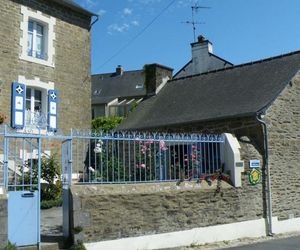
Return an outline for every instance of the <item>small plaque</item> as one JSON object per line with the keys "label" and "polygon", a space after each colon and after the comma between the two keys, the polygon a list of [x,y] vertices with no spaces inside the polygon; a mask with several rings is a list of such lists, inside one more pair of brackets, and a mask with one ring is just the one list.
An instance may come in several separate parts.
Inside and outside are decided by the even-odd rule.
{"label": "small plaque", "polygon": [[250,160],[250,168],[260,168],[260,160]]}
{"label": "small plaque", "polygon": [[244,166],[244,162],[242,161],[237,161],[235,164],[236,167],[240,167],[243,168]]}
{"label": "small plaque", "polygon": [[261,178],[262,174],[261,171],[256,168],[253,168],[250,173],[249,176],[249,181],[252,185],[256,185],[261,182]]}

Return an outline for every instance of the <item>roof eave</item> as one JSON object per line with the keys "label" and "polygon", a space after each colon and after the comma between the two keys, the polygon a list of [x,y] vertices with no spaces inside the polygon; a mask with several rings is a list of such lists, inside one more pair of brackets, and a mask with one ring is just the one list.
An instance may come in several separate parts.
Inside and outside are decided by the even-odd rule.
{"label": "roof eave", "polygon": [[191,125],[199,123],[210,122],[223,120],[230,119],[242,118],[249,117],[256,117],[256,116],[258,112],[247,112],[249,113],[244,113],[232,115],[224,116],[215,118],[211,118],[200,120],[187,121],[185,122],[171,123],[161,124],[149,126],[137,127],[130,128],[126,127],[121,129],[116,128],[119,130],[137,130],[142,131],[154,129],[171,127],[180,126]]}
{"label": "roof eave", "polygon": [[72,10],[88,16],[93,17],[91,16],[99,17],[99,15],[89,11],[83,8],[76,4],[74,4],[70,2],[63,0],[52,0],[52,1],[69,8],[72,9]]}

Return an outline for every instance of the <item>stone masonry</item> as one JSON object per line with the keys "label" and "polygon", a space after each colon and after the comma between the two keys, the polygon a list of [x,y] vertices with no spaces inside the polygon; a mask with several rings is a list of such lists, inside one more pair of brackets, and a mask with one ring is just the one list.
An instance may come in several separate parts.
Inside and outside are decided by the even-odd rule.
{"label": "stone masonry", "polygon": [[[72,128],[85,129],[90,128],[91,114],[91,102],[90,59],[90,17],[89,17],[66,8],[56,3],[44,0],[0,0],[1,12],[0,20],[1,24],[0,29],[0,79],[2,83],[0,95],[0,111],[6,114],[8,118],[7,123],[10,124],[11,102],[11,83],[18,80],[19,75],[25,76],[27,80],[37,77],[44,82],[54,82],[55,86],[59,94],[58,123],[58,127],[64,131],[68,131]],[[33,10],[38,10],[46,15],[56,17],[56,23],[54,32],[56,37],[54,42],[55,54],[54,58],[55,64],[55,68],[45,66],[21,60],[19,56],[21,52],[20,39],[22,32],[20,29],[20,23],[22,19],[21,9],[21,5],[27,6]]]}
{"label": "stone masonry", "polygon": [[282,92],[267,112],[266,117],[269,135],[269,163],[271,172],[273,211],[274,215],[279,217],[279,219],[286,219],[296,217],[300,217],[300,74],[297,74],[288,86]]}
{"label": "stone masonry", "polygon": [[4,249],[6,246],[8,242],[8,233],[7,214],[7,198],[6,194],[0,194],[0,249]]}
{"label": "stone masonry", "polygon": [[127,185],[107,185],[103,186],[99,185],[77,186],[72,186],[72,201],[73,207],[71,216],[73,220],[72,227],[73,238],[75,242],[92,242],[113,239],[185,230],[200,227],[262,218],[264,213],[264,209],[261,202],[262,196],[262,185],[253,186],[248,183],[246,174],[243,177],[244,188],[234,188],[225,182],[221,182],[221,188],[219,193],[217,190],[217,185],[216,180],[210,188],[205,181],[200,184],[193,182],[186,182],[179,185],[175,183],[157,184]]}

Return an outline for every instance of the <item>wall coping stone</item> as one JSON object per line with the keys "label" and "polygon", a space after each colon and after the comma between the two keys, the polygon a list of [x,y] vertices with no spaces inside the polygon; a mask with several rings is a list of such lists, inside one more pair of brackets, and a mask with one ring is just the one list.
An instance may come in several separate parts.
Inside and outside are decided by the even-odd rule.
{"label": "wall coping stone", "polygon": [[[90,196],[95,195],[99,195],[104,194],[102,195],[113,194],[121,194],[144,193],[150,193],[166,191],[185,191],[198,189],[200,191],[207,192],[208,190],[215,191],[217,188],[217,180],[213,181],[210,187],[206,181],[202,181],[201,183],[191,182],[186,181],[179,184],[174,182],[154,183],[132,184],[115,184],[101,185],[97,184],[93,185],[72,185],[72,191],[73,195],[77,195],[82,194]],[[235,188],[226,182],[221,181],[221,189],[228,189]]]}

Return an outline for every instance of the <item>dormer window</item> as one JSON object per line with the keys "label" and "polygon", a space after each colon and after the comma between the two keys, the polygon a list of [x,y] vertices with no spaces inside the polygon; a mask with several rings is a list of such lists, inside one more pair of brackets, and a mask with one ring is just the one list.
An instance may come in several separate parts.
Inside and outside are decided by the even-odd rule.
{"label": "dormer window", "polygon": [[101,93],[102,89],[98,89],[100,90],[94,90],[93,95],[95,96],[99,96]]}
{"label": "dormer window", "polygon": [[143,89],[144,88],[144,84],[137,84],[136,87],[136,89]]}
{"label": "dormer window", "polygon": [[45,42],[45,27],[41,23],[31,20],[28,23],[28,38],[27,51],[27,55],[33,57],[44,60],[47,60],[47,56]]}

